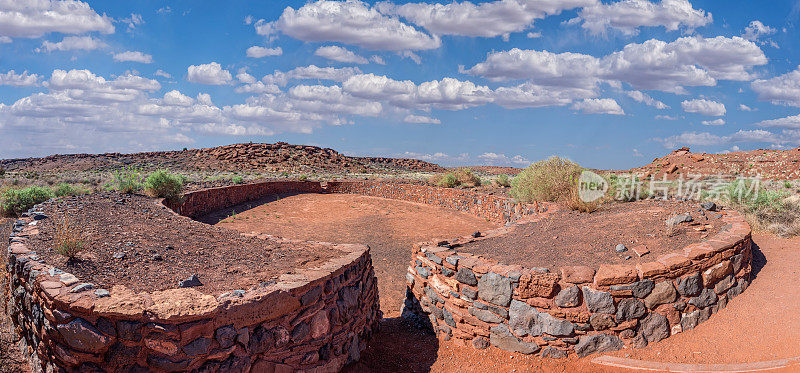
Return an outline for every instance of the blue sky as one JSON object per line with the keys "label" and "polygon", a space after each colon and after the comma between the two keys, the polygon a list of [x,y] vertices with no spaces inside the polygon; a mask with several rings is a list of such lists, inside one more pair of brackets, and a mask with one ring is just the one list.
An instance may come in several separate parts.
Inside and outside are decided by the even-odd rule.
{"label": "blue sky", "polygon": [[516,0],[448,2],[272,1],[199,2],[41,1],[31,2],[0,1],[0,159],[63,153],[127,152],[205,147],[241,142],[286,142],[330,147],[351,155],[373,155],[420,158],[446,165],[525,165],[552,155],[564,156],[593,168],[627,168],[640,165],[676,147],[689,146],[698,153],[800,146],[800,56],[797,48],[800,1],[691,1]]}

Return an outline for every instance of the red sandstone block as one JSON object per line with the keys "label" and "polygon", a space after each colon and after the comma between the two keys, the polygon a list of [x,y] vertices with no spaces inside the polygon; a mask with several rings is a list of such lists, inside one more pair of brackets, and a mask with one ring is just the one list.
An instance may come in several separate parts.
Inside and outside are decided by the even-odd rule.
{"label": "red sandstone block", "polygon": [[520,278],[519,284],[517,290],[521,298],[542,297],[548,298],[554,295],[558,281],[558,275],[547,273],[524,273]]}
{"label": "red sandstone block", "polygon": [[553,307],[555,302],[551,299],[541,298],[526,298],[528,299],[523,299],[523,301],[533,307],[541,309],[549,309]]}
{"label": "red sandstone block", "polygon": [[595,273],[595,271],[593,268],[585,266],[566,266],[561,268],[561,276],[563,281],[574,284],[589,283],[593,281]]}
{"label": "red sandstone block", "polygon": [[638,257],[641,257],[649,253],[651,253],[650,252],[646,245],[638,245],[631,248],[636,253]]}
{"label": "red sandstone block", "polygon": [[594,282],[595,286],[606,286],[631,282],[638,280],[638,273],[635,267],[627,265],[601,265],[598,269],[594,277]]}
{"label": "red sandstone block", "polygon": [[659,262],[645,262],[637,264],[637,270],[640,278],[645,279],[655,277],[667,273],[669,270],[666,265]]}
{"label": "red sandstone block", "polygon": [[702,275],[704,287],[709,287],[714,284],[715,284],[724,277],[732,273],[732,265],[730,261],[723,261],[711,267],[704,271]]}
{"label": "red sandstone block", "polygon": [[[709,257],[714,254],[714,249],[709,243],[705,242],[704,243],[692,244],[687,246],[683,250],[685,257],[691,260],[699,260],[704,258]],[[669,268],[672,269],[672,267]]]}

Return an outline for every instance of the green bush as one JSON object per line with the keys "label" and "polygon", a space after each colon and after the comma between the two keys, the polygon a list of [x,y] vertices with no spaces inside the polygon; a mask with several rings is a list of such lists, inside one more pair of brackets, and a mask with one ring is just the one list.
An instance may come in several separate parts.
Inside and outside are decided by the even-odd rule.
{"label": "green bush", "polygon": [[575,163],[558,157],[552,157],[545,160],[534,163],[517,175],[511,182],[511,195],[521,202],[544,201],[556,202],[569,200],[573,192],[577,187],[577,181],[583,169]]}
{"label": "green bush", "polygon": [[74,196],[72,195],[86,194],[88,191],[79,187],[75,187],[69,184],[65,183],[59,183],[54,190],[55,197]]}
{"label": "green bush", "polygon": [[450,173],[449,173],[445,175],[443,175],[437,182],[436,180],[436,185],[440,187],[450,188],[454,188],[460,185],[460,183],[458,179],[454,174]]}
{"label": "green bush", "polygon": [[171,201],[178,201],[181,199],[186,180],[186,176],[170,173],[165,170],[158,170],[147,177],[144,184],[146,193],[153,197],[160,197],[165,198]]}
{"label": "green bush", "polygon": [[24,189],[11,189],[3,193],[2,211],[4,215],[11,216],[18,215],[28,210],[35,205],[53,198],[53,194],[51,190],[42,187],[32,186]]}
{"label": "green bush", "polygon": [[495,183],[499,186],[506,188],[511,186],[511,180],[508,175],[504,174],[500,174],[495,180]]}
{"label": "green bush", "polygon": [[137,192],[143,188],[143,176],[141,171],[139,168],[132,166],[127,166],[119,170],[115,171],[113,175],[116,189],[122,193],[128,193],[128,194]]}
{"label": "green bush", "polygon": [[235,184],[243,184],[244,182],[244,178],[241,176],[234,176],[231,181]]}
{"label": "green bush", "polygon": [[455,188],[460,186],[469,187],[481,186],[481,179],[472,173],[472,171],[466,168],[461,168],[455,171],[444,174],[437,174],[428,179],[429,183],[440,187]]}

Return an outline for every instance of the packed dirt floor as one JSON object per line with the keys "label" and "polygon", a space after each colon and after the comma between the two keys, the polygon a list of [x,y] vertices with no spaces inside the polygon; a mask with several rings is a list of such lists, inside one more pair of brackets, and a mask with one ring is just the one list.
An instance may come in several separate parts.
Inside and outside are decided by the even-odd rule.
{"label": "packed dirt floor", "polygon": [[[422,205],[355,195],[318,195],[308,194],[287,197],[243,211],[237,211],[236,219],[226,219],[217,224],[246,232],[256,231],[290,238],[366,243],[371,247],[385,319],[359,361],[345,368],[349,372],[488,372],[618,372],[626,369],[601,366],[591,362],[597,355],[582,359],[554,360],[509,353],[493,348],[478,350],[448,341],[440,342],[435,337],[405,325],[398,316],[404,285],[403,278],[411,244],[425,239],[456,236],[490,228],[491,224],[469,215]],[[729,303],[727,307],[698,327],[642,349],[631,349],[614,352],[609,355],[648,361],[699,364],[722,364],[765,361],[796,356],[800,356],[800,320],[793,313],[800,308],[800,239],[787,240],[764,234],[756,234],[755,269],[756,276],[747,291]]]}
{"label": "packed dirt floor", "polygon": [[[379,280],[379,294],[381,306],[385,317],[395,317],[399,315],[405,289],[405,273],[409,262],[412,243],[441,238],[450,238],[468,235],[476,231],[484,231],[497,226],[483,219],[456,211],[420,204],[381,198],[347,194],[300,194],[268,198],[264,201],[251,203],[252,208],[245,210],[248,206],[234,207],[235,215],[230,211],[222,211],[225,218],[216,225],[240,231],[264,233],[286,238],[341,243],[356,243],[367,244],[370,248],[376,275]],[[214,217],[208,216],[202,221],[214,221]]]}

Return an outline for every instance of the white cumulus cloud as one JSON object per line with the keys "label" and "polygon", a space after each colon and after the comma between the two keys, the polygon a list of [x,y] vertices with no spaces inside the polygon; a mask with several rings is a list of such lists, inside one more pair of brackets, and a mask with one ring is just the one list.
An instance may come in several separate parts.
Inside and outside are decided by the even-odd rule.
{"label": "white cumulus cloud", "polygon": [[586,99],[574,103],[571,107],[574,110],[578,110],[587,114],[601,114],[624,115],[624,111],[615,100],[608,98],[597,99],[591,98],[590,99]]}
{"label": "white cumulus cloud", "polygon": [[323,0],[306,4],[298,9],[286,7],[277,21],[269,22],[260,19],[255,25],[258,34],[268,36],[280,32],[293,38],[305,41],[322,42],[337,42],[354,45],[373,50],[388,50],[395,51],[436,49],[442,44],[440,40],[394,18],[381,14],[378,10],[359,0],[339,1],[328,1]]}
{"label": "white cumulus cloud", "polygon": [[724,119],[720,118],[713,120],[706,120],[701,122],[702,125],[711,126],[718,126],[723,125],[727,122]]}
{"label": "white cumulus cloud", "polygon": [[668,109],[669,106],[660,101],[659,101],[640,91],[634,91],[629,91],[625,92],[627,95],[636,101],[641,103],[645,103],[646,105],[654,107],[658,109]]}
{"label": "white cumulus cloud", "polygon": [[210,85],[224,85],[230,83],[232,76],[230,72],[222,68],[220,64],[216,62],[212,62],[208,64],[194,65],[188,66],[188,71],[187,80],[196,83]]}
{"label": "white cumulus cloud", "polygon": [[571,22],[576,23],[581,22],[583,28],[594,34],[603,34],[610,30],[615,30],[627,35],[636,35],[640,27],[663,27],[668,31],[683,29],[690,31],[712,22],[712,15],[700,9],[694,9],[691,3],[687,0],[662,0],[658,3],[645,0],[624,0],[607,3],[597,1],[592,5],[584,7],[578,12],[579,16]]}
{"label": "white cumulus cloud", "polygon": [[686,100],[681,103],[682,108],[686,112],[699,114],[709,116],[722,116],[726,114],[726,109],[724,104],[715,101],[703,99],[693,99],[691,100]]}
{"label": "white cumulus cloud", "polygon": [[138,51],[127,51],[120,53],[114,53],[112,58],[116,61],[121,62],[127,62],[125,61],[134,62],[138,62],[148,64],[153,62],[152,55],[143,53]]}
{"label": "white cumulus cloud", "polygon": [[32,86],[38,85],[41,77],[35,74],[29,74],[27,70],[20,73],[16,73],[15,70],[11,70],[3,74],[0,72],[0,85],[13,86],[15,87]]}
{"label": "white cumulus cloud", "polygon": [[252,46],[246,50],[247,57],[256,58],[262,58],[268,56],[279,56],[283,54],[282,48],[278,47],[274,48],[267,48],[259,46]]}
{"label": "white cumulus cloud", "polygon": [[772,127],[795,128],[800,129],[800,114],[798,115],[790,116],[782,118],[761,121],[755,124],[764,127]]}
{"label": "white cumulus cloud", "polygon": [[85,2],[70,0],[50,0],[20,1],[6,0],[0,2],[0,36],[11,37],[38,38],[48,33],[55,32],[66,34],[80,34],[93,31],[109,34],[115,31],[112,19],[105,15],[100,15]]}
{"label": "white cumulus cloud", "polygon": [[44,41],[41,47],[36,49],[37,52],[67,51],[72,50],[93,50],[103,48],[107,46],[105,43],[98,39],[88,36],[84,36],[80,37],[76,36],[69,36],[58,42]]}
{"label": "white cumulus cloud", "polygon": [[331,60],[344,63],[367,64],[369,61],[365,58],[356,54],[348,49],[337,46],[324,46],[317,49],[314,54],[321,57]]}
{"label": "white cumulus cloud", "polygon": [[441,121],[439,119],[421,115],[417,115],[409,114],[402,120],[407,123],[424,124],[441,124]]}
{"label": "white cumulus cloud", "polygon": [[751,88],[757,93],[760,100],[769,101],[776,105],[784,105],[800,107],[800,66],[795,70],[779,76],[768,79],[762,79],[756,80],[751,83]]}

